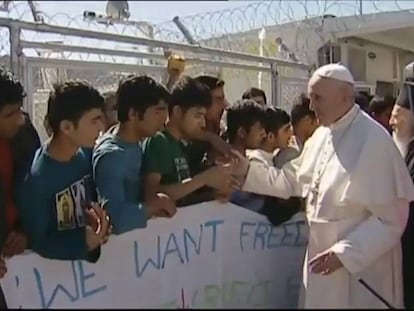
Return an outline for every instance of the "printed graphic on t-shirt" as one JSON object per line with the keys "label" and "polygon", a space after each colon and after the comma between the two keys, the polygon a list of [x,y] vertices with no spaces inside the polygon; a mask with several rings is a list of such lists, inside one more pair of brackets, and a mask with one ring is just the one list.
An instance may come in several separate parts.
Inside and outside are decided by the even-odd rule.
{"label": "printed graphic on t-shirt", "polygon": [[70,189],[65,190],[60,192],[56,195],[56,204],[57,216],[58,230],[68,230],[76,228],[75,222],[74,211],[74,203],[71,196]]}
{"label": "printed graphic on t-shirt", "polygon": [[178,182],[182,182],[182,181],[187,179],[190,178],[189,167],[187,161],[185,157],[181,157],[177,158],[174,158],[174,162],[178,177]]}
{"label": "printed graphic on t-shirt", "polygon": [[87,180],[89,176],[86,177],[79,180],[74,183],[60,192],[56,194],[56,202],[57,222],[58,230],[61,231],[66,230],[70,230],[76,228],[80,228],[85,226],[85,220],[84,211],[89,201],[87,195],[88,189],[87,184]]}

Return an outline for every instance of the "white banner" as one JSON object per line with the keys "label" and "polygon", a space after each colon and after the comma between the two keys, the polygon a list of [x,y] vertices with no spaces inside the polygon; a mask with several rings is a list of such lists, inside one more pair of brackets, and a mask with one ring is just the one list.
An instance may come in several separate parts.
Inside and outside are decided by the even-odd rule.
{"label": "white banner", "polygon": [[65,262],[45,259],[33,253],[14,257],[7,262],[8,273],[1,283],[9,308],[285,308],[296,308],[302,276],[302,266],[308,230],[303,215],[298,214],[291,220],[278,227],[272,226],[264,216],[231,204],[226,205],[210,202],[180,209],[174,219],[157,219],[149,221],[147,228],[135,230],[120,236],[113,236],[108,244],[104,246],[98,263],[92,264],[83,261]]}

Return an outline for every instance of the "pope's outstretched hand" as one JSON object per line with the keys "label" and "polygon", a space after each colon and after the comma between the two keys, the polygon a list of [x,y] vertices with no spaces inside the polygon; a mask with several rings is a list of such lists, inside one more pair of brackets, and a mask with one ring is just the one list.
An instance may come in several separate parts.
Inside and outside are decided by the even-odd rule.
{"label": "pope's outstretched hand", "polygon": [[233,171],[233,175],[241,180],[242,182],[243,183],[247,175],[247,174],[250,164],[249,160],[244,156],[237,151],[233,150],[232,151],[233,158],[232,163]]}

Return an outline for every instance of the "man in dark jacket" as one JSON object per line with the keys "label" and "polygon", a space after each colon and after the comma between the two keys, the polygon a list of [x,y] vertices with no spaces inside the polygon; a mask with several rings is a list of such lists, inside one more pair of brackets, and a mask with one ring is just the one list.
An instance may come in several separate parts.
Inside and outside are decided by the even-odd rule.
{"label": "man in dark jacket", "polygon": [[[9,72],[3,68],[0,68],[0,252],[0,277],[3,277],[6,271],[4,258],[8,258],[21,253],[27,248],[27,238],[20,226],[15,203],[15,187],[23,178],[31,164],[35,152],[40,146],[40,141],[36,131],[31,123],[27,114],[22,111],[22,104],[25,93],[22,84]],[[5,302],[2,291],[0,291],[0,309],[6,308]]]}

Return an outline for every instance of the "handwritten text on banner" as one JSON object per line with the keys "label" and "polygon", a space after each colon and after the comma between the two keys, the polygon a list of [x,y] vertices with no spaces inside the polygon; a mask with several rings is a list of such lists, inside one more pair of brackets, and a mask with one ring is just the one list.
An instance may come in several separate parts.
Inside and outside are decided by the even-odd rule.
{"label": "handwritten text on banner", "polygon": [[210,202],[180,209],[174,219],[158,219],[150,221],[147,228],[112,237],[109,243],[103,247],[101,257],[97,265],[81,261],[69,262],[48,260],[31,253],[13,258],[7,262],[9,272],[1,283],[9,308],[128,308],[149,307],[180,308],[184,307],[201,308],[276,308],[296,307],[301,279],[302,264],[307,238],[307,230],[303,216],[298,214],[290,221],[278,227],[274,227],[262,216],[231,204],[225,205]]}

